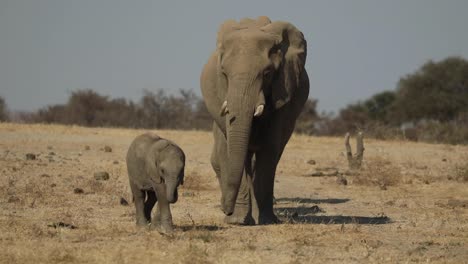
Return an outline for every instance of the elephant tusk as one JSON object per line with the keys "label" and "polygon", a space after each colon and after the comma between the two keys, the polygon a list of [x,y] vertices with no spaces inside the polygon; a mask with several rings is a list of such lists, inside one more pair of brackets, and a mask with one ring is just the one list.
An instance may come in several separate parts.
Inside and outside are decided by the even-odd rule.
{"label": "elephant tusk", "polygon": [[221,116],[223,116],[227,114],[229,112],[227,106],[227,101],[224,101],[221,108],[220,113]]}
{"label": "elephant tusk", "polygon": [[262,115],[264,110],[264,105],[262,104],[258,106],[257,106],[255,111],[254,116],[257,117]]}

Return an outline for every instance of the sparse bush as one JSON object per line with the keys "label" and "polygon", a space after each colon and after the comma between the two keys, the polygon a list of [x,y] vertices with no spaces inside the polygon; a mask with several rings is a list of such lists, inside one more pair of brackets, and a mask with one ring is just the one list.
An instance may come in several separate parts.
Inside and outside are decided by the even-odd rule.
{"label": "sparse bush", "polygon": [[468,182],[468,163],[462,165],[456,166],[456,180],[462,182]]}
{"label": "sparse bush", "polygon": [[0,122],[4,121],[8,121],[9,117],[8,119],[7,107],[5,101],[1,96],[0,99]]}
{"label": "sparse bush", "polygon": [[67,104],[48,106],[40,110],[34,114],[18,115],[18,119],[23,119],[22,122],[40,122],[49,123],[72,124],[96,127],[96,126],[117,127],[172,129],[198,129],[207,130],[211,129],[212,123],[211,117],[208,113],[203,101],[191,91],[187,90],[180,90],[179,95],[166,95],[164,91],[160,90],[156,92],[144,91],[144,94],[139,103],[134,103],[122,98],[110,99],[91,90],[80,90],[72,92]]}
{"label": "sparse bush", "polygon": [[380,157],[376,157],[378,158],[373,158],[366,161],[361,172],[352,178],[352,183],[359,185],[378,186],[382,189],[386,189],[388,186],[392,186],[396,185],[402,181],[402,175],[400,170],[398,167],[388,160]]}
{"label": "sparse bush", "polygon": [[304,134],[317,134],[317,130],[316,125],[319,118],[318,114],[316,109],[318,101],[316,100],[308,99],[305,104],[301,113],[296,121],[295,130],[296,132]]}
{"label": "sparse bush", "polygon": [[203,177],[196,172],[192,171],[187,173],[185,178],[184,179],[184,183],[182,187],[182,190],[186,190],[197,191],[207,190],[211,189],[211,183],[209,179]]}

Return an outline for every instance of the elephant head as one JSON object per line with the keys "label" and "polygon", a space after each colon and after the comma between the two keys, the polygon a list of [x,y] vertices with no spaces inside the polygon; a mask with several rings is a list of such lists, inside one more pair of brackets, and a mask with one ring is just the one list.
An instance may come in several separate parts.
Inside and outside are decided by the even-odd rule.
{"label": "elephant head", "polygon": [[179,185],[183,185],[184,179],[185,156],[183,152],[175,145],[165,140],[161,140],[155,147],[155,167],[156,173],[152,173],[154,174],[156,179],[152,181],[159,183],[164,183],[166,188],[166,197],[169,203],[173,203],[177,202],[178,198],[178,191],[177,189]]}
{"label": "elephant head", "polygon": [[223,102],[218,114],[225,118],[225,131],[227,142],[229,165],[227,176],[221,178],[222,200],[222,207],[225,214],[229,215],[233,213],[236,200],[242,177],[253,122],[255,118],[260,118],[268,113],[273,113],[283,107],[289,102],[300,82],[300,77],[304,67],[306,56],[306,42],[301,32],[291,24],[286,22],[272,22],[266,17],[260,17],[256,20],[244,19],[238,22],[231,20],[225,22],[219,30],[217,40],[217,85],[219,101]]}

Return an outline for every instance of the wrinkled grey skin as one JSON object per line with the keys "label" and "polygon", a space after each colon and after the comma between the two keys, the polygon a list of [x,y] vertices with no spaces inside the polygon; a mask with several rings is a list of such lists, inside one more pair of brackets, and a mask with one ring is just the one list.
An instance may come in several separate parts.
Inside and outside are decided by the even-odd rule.
{"label": "wrinkled grey skin", "polygon": [[[170,141],[151,133],[147,133],[137,137],[131,144],[127,153],[126,160],[130,185],[136,209],[136,222],[138,226],[145,226],[151,223],[151,226],[158,228],[161,233],[171,233],[173,229],[172,219],[169,204],[177,202],[178,194],[177,188],[179,184],[183,184],[184,176],[185,157],[184,153],[177,145]],[[151,210],[158,201],[155,218],[153,222],[151,220]]]}
{"label": "wrinkled grey skin", "polygon": [[207,108],[214,120],[213,128],[215,143],[211,158],[213,168],[219,180],[222,194],[221,207],[226,216],[225,221],[232,224],[260,224],[277,223],[278,220],[273,211],[273,193],[276,168],[285,146],[294,130],[295,122],[308,97],[309,89],[308,75],[304,68],[306,57],[306,42],[301,32],[290,23],[278,21],[272,22],[266,17],[260,17],[256,20],[244,19],[239,22],[228,20],[220,28],[217,39],[217,49],[210,57],[201,74],[201,89]]}

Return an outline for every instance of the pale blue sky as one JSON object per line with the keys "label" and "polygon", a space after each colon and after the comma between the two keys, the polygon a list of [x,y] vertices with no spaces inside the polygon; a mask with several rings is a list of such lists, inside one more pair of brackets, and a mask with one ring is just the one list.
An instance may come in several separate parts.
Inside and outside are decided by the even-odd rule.
{"label": "pale blue sky", "polygon": [[65,103],[71,90],[89,88],[112,97],[124,97],[134,100],[141,98],[143,89],[155,90],[160,88],[175,91],[181,88],[192,89],[199,95],[199,74],[209,55],[215,47],[217,29],[224,19],[267,15],[273,20],[285,20],[293,23],[303,32],[308,42],[308,57],[306,67],[311,77],[311,97],[319,99],[319,110],[336,110],[360,99],[364,99],[377,92],[394,88],[400,77],[412,72],[429,59],[440,60],[448,56],[462,56],[468,59],[468,0],[405,0],[379,1],[375,0],[267,1],[240,0],[232,1],[168,1],[120,0],[0,0],[0,95],[5,98],[11,110],[35,110],[48,104]]}

